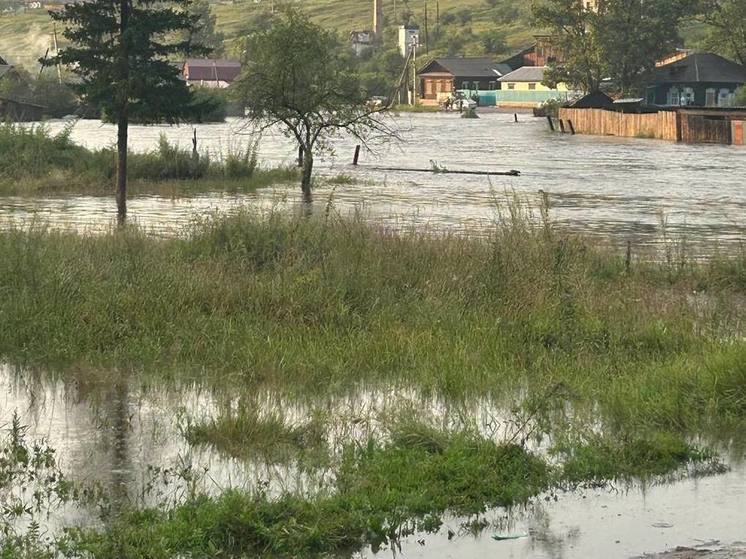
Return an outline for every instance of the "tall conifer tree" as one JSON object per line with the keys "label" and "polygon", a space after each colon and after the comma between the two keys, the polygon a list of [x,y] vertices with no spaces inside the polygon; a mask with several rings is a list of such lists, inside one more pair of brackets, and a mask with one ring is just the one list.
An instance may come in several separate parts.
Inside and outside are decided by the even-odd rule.
{"label": "tall conifer tree", "polygon": [[80,77],[79,92],[85,101],[101,110],[103,119],[117,125],[117,150],[116,197],[119,223],[123,223],[126,218],[128,128],[131,120],[142,123],[175,122],[199,110],[195,105],[187,85],[181,78],[177,58],[189,54],[206,54],[206,49],[201,45],[191,43],[194,33],[183,33],[198,26],[198,16],[188,13],[189,0],[92,0],[85,2],[66,5],[63,11],[50,14],[53,19],[65,25],[63,36],[71,43],[53,58],[42,61],[46,65],[65,64]]}

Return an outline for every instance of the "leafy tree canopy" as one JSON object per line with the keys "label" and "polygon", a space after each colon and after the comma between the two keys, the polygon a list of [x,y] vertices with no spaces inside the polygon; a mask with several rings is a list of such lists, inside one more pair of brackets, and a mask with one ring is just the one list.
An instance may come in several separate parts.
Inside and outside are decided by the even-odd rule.
{"label": "leafy tree canopy", "polygon": [[705,44],[709,48],[719,52],[723,55],[734,59],[742,64],[746,64],[746,0],[702,0],[700,19],[708,25],[709,31]]}
{"label": "leafy tree canopy", "polygon": [[641,2],[637,0],[605,0],[598,10],[589,9],[577,0],[537,0],[534,5],[533,12],[536,23],[556,36],[564,55],[564,62],[552,68],[548,75],[548,83],[564,82],[588,92],[597,90],[604,79],[609,79],[620,92],[627,94],[638,92],[644,75],[654,67],[656,61],[682,44],[679,29],[681,21],[694,14],[697,0],[657,0],[653,2]]}
{"label": "leafy tree canopy", "polygon": [[188,12],[189,0],[174,0],[168,3],[152,0],[94,0],[89,2],[66,5],[63,11],[50,13],[53,19],[64,24],[63,35],[69,43],[56,57],[42,61],[46,65],[65,64],[82,80],[76,87],[86,102],[101,109],[105,119],[115,123],[124,114],[141,122],[174,122],[194,111],[191,95],[180,75],[180,69],[176,61],[188,53],[207,53],[205,48],[193,42],[193,37],[170,39],[198,24],[198,17]]}
{"label": "leafy tree canopy", "polygon": [[342,45],[334,34],[314,24],[298,11],[288,10],[269,28],[255,33],[246,42],[246,57],[242,74],[235,87],[247,110],[247,118],[262,129],[279,125],[286,134],[297,141],[303,158],[302,189],[306,198],[310,198],[314,154],[329,148],[329,139],[341,134],[352,135],[364,144],[372,135],[387,134],[388,130],[377,117],[379,111],[366,104],[367,94],[353,68],[351,49]]}

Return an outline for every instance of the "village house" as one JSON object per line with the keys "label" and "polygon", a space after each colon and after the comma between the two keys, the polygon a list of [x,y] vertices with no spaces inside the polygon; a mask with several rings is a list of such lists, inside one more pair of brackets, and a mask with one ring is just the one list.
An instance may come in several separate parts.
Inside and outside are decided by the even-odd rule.
{"label": "village house", "polygon": [[422,68],[418,73],[420,83],[419,92],[421,102],[426,105],[434,105],[455,94],[456,91],[484,91],[497,90],[499,86],[499,78],[512,69],[504,65],[498,64],[486,57],[444,57],[435,59]]}
{"label": "village house", "polygon": [[649,105],[670,106],[726,107],[733,105],[736,90],[746,83],[746,67],[712,53],[684,52],[680,55],[668,59],[655,69],[646,91],[646,100]]}
{"label": "village house", "polygon": [[503,64],[515,70],[525,66],[548,66],[553,63],[561,61],[561,54],[552,37],[547,35],[537,35],[533,44],[501,62]]}
{"label": "village house", "polygon": [[227,88],[236,80],[240,73],[241,69],[241,63],[233,60],[209,59],[187,59],[183,66],[182,71],[185,81],[191,86],[199,86],[213,88]]}
{"label": "village house", "polygon": [[523,107],[536,107],[549,100],[554,99],[565,101],[569,98],[569,90],[566,84],[561,83],[553,88],[544,84],[546,66],[524,66],[499,78],[500,90],[496,95],[496,104],[504,106]]}
{"label": "village house", "polygon": [[0,56],[0,120],[17,122],[30,121],[37,121],[42,119],[46,107],[35,103],[23,97],[27,92],[26,78],[12,65]]}
{"label": "village house", "polygon": [[360,56],[364,53],[372,48],[374,44],[374,35],[372,31],[351,31],[349,39],[350,45],[356,56]]}

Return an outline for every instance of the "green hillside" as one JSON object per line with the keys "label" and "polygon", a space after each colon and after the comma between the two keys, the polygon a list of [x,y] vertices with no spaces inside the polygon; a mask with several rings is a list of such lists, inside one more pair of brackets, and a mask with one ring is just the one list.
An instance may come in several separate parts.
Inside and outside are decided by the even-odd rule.
{"label": "green hillside", "polygon": [[[435,53],[481,54],[485,52],[501,55],[529,44],[533,33],[528,22],[529,2],[521,0],[427,0],[430,45]],[[31,69],[37,66],[37,61],[52,44],[52,23],[46,12],[40,9],[18,14],[0,14],[0,56]],[[350,31],[368,29],[372,26],[372,1],[362,0],[305,0],[295,4],[307,12],[313,20],[325,27],[338,31],[345,38]],[[234,3],[220,3],[212,4],[219,30],[226,36],[226,48],[230,48],[235,39],[268,19],[272,0],[242,0]],[[384,10],[389,40],[394,40],[393,30],[404,21],[424,27],[424,0],[396,0],[396,18],[393,0],[384,0]],[[436,24],[436,3],[440,8],[440,25]]]}

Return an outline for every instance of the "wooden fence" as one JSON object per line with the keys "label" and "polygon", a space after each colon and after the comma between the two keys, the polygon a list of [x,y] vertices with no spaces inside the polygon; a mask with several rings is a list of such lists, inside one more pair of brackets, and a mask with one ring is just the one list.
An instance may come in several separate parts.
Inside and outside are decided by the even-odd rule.
{"label": "wooden fence", "polygon": [[655,113],[637,114],[616,112],[599,109],[583,109],[561,108],[559,112],[559,119],[566,123],[570,122],[573,126],[567,125],[578,134],[603,135],[626,137],[632,137],[651,138],[674,141],[681,140],[677,113],[672,111],[662,111]]}
{"label": "wooden fence", "polygon": [[733,145],[737,145],[741,146],[746,145],[745,133],[746,125],[746,121],[732,120],[732,141]]}
{"label": "wooden fence", "polygon": [[705,143],[731,145],[732,141],[732,123],[724,117],[709,118],[702,115],[695,115],[683,114],[681,121],[681,141],[688,143]]}

